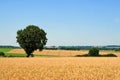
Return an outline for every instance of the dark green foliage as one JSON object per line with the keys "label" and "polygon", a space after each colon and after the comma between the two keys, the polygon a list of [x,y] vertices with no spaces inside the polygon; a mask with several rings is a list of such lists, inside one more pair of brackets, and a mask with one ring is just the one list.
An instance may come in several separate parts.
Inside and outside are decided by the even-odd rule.
{"label": "dark green foliage", "polygon": [[104,54],[104,55],[92,56],[88,54],[85,54],[81,55],[77,55],[74,57],[117,57],[117,55],[113,54]]}
{"label": "dark green foliage", "polygon": [[111,53],[111,54],[99,55],[102,57],[118,57],[116,55]]}
{"label": "dark green foliage", "polygon": [[5,56],[4,52],[0,52],[0,57],[5,57]]}
{"label": "dark green foliage", "polygon": [[24,49],[27,54],[27,57],[32,56],[34,55],[31,53],[35,52],[33,51],[39,49],[41,51],[46,44],[47,40],[45,31],[42,29],[41,30],[38,26],[32,25],[27,26],[24,30],[18,30],[17,33],[17,38],[16,36],[17,40],[17,41],[22,48]]}
{"label": "dark green foliage", "polygon": [[116,48],[118,49],[115,49],[115,51],[120,51],[120,48]]}
{"label": "dark green foliage", "polygon": [[98,56],[99,54],[99,49],[94,47],[90,49],[88,54],[91,56]]}

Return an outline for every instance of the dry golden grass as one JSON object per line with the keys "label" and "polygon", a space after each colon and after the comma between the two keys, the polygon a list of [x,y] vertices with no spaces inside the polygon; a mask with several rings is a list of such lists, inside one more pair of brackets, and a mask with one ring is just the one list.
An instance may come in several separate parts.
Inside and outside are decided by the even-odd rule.
{"label": "dry golden grass", "polygon": [[[35,54],[42,54],[51,55],[64,56],[73,56],[81,54],[85,54],[89,52],[86,50],[75,51],[73,50],[46,50],[40,51],[38,50],[33,53]],[[26,52],[22,49],[14,49],[9,52],[10,53],[19,53],[24,54]]]}
{"label": "dry golden grass", "polygon": [[64,57],[62,58],[0,58],[0,80],[120,80],[120,59],[119,57],[115,58],[105,58],[91,57],[87,58],[79,57]]}
{"label": "dry golden grass", "polygon": [[[64,56],[73,56],[85,54],[88,54],[88,50],[82,50],[78,51],[72,50],[43,50],[42,52],[38,50],[33,53],[35,54],[40,54],[51,55]],[[111,54],[111,53],[116,55],[119,56],[120,56],[120,52],[116,52],[111,50],[103,50],[99,52],[101,53],[99,54]],[[23,49],[14,49],[9,52],[10,53],[19,53],[24,54],[25,53]]]}

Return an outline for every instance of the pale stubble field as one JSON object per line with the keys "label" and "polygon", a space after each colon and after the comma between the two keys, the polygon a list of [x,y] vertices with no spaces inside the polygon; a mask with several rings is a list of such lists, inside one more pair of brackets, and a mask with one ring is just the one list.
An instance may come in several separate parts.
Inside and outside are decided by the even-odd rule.
{"label": "pale stubble field", "polygon": [[[46,50],[40,51],[38,50],[34,52],[34,54],[38,54],[47,55],[60,56],[69,57],[73,57],[79,55],[88,54],[89,51],[87,50]],[[117,52],[118,51],[108,50],[100,50],[100,54],[102,55],[107,54],[112,54],[110,53],[117,55],[119,58],[120,56],[120,52],[119,51]],[[14,53],[17,54],[15,53],[25,54],[25,51],[22,49],[13,49],[7,53]]]}

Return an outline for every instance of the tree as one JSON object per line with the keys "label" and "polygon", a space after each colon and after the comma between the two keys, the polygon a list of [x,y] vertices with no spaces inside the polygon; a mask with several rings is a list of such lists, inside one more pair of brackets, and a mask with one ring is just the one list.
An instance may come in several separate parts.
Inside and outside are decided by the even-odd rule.
{"label": "tree", "polygon": [[4,52],[0,52],[0,57],[5,57],[5,53]]}
{"label": "tree", "polygon": [[99,49],[94,47],[90,49],[88,54],[91,56],[98,56],[99,54]]}
{"label": "tree", "polygon": [[39,49],[41,52],[43,48],[46,44],[47,40],[46,36],[46,32],[42,29],[41,30],[38,26],[32,25],[30,25],[28,26],[24,29],[22,30],[18,30],[17,33],[17,38],[16,36],[17,40],[18,44],[19,42],[20,47],[22,47],[27,54],[27,57],[31,56],[29,55],[33,56],[33,54],[32,54],[35,50]]}

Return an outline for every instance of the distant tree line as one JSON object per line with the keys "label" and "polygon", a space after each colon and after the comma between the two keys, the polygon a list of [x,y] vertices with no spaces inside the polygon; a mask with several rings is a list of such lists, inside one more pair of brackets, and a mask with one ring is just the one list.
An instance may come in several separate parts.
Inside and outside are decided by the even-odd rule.
{"label": "distant tree line", "polygon": [[[48,46],[44,47],[44,49],[51,50],[89,50],[94,47],[96,46],[60,46],[56,47],[56,46],[47,47]],[[120,46],[114,46],[116,45],[112,46],[102,46],[102,47],[100,46],[96,47],[100,50],[111,50],[120,51]]]}
{"label": "distant tree line", "polygon": [[4,46],[0,46],[0,48],[19,48],[21,47],[15,46],[6,46],[2,45]]}
{"label": "distant tree line", "polygon": [[92,48],[92,46],[59,46],[58,49],[65,50],[88,50]]}
{"label": "distant tree line", "polygon": [[[95,46],[57,46],[59,47],[53,46],[49,46],[51,47],[45,46],[44,49],[49,50],[88,50],[92,48],[93,47]],[[116,45],[112,46],[105,46],[99,47],[98,45],[98,49],[101,50],[111,50],[120,51],[120,46],[114,46]],[[1,47],[0,45],[0,48],[21,48],[18,46],[6,46],[2,45]]]}

